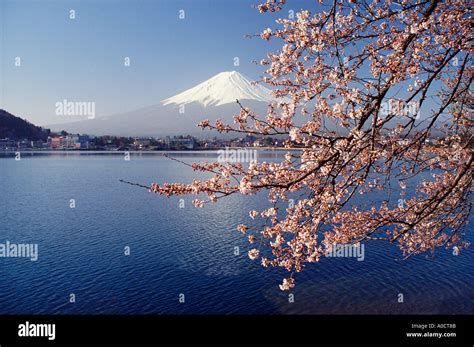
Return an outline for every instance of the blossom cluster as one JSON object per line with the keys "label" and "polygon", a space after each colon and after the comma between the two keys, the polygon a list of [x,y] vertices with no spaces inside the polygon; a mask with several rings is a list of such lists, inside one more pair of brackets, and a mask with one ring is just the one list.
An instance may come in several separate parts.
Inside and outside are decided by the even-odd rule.
{"label": "blossom cluster", "polygon": [[[253,162],[246,166],[228,163],[202,163],[192,165],[193,169],[211,174],[208,180],[195,180],[189,184],[153,184],[150,191],[166,195],[206,194],[211,202],[233,194],[251,195],[263,190],[268,192],[269,207],[262,211],[250,211],[250,218],[264,221],[264,227],[255,229],[241,223],[237,228],[257,246],[247,253],[252,260],[260,259],[262,266],[282,267],[290,273],[280,286],[283,291],[295,286],[294,274],[303,270],[308,263],[319,262],[331,245],[384,240],[397,244],[406,257],[443,246],[455,248],[458,252],[467,245],[462,238],[461,229],[468,221],[472,205],[473,133],[472,61],[473,39],[471,1],[432,0],[419,2],[382,0],[373,1],[370,8],[359,2],[337,0],[322,6],[319,12],[299,11],[293,19],[284,18],[277,21],[277,28],[266,28],[259,36],[265,40],[276,38],[283,42],[281,49],[268,54],[261,62],[266,69],[263,81],[273,89],[277,101],[269,105],[267,115],[257,115],[243,105],[233,124],[204,120],[200,127],[226,132],[285,136],[284,145],[289,151],[280,162]],[[420,116],[383,111],[383,103],[403,89],[398,99],[404,105],[416,103],[423,112]],[[284,5],[284,0],[268,0],[259,7],[260,12],[279,11]],[[389,198],[394,185],[398,185],[406,204],[392,204]],[[375,205],[371,195],[386,191],[387,200]],[[370,204],[355,206],[353,199],[362,194]],[[293,205],[288,204],[289,196],[297,193],[302,197]],[[194,200],[197,207],[203,206],[204,200]]]}

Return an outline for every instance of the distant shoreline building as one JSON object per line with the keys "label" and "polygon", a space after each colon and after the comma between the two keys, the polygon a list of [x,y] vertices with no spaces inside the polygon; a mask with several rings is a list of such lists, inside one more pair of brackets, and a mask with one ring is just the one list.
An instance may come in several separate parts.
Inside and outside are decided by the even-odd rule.
{"label": "distant shoreline building", "polygon": [[166,138],[165,136],[165,144],[168,149],[184,149],[191,150],[195,148],[197,143],[196,139],[193,137],[189,136],[171,137],[167,136]]}
{"label": "distant shoreline building", "polygon": [[63,136],[48,137],[48,146],[52,149],[89,149],[90,139],[88,135],[67,135]]}

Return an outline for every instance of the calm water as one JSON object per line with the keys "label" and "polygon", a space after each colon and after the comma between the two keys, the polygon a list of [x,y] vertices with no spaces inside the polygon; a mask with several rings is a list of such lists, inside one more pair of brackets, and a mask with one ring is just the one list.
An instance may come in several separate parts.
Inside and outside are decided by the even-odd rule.
{"label": "calm water", "polygon": [[[266,206],[265,195],[250,198],[233,196],[201,209],[194,208],[191,203],[192,197],[185,197],[185,207],[180,209],[178,198],[162,198],[143,189],[119,183],[119,179],[143,183],[171,181],[190,182],[194,173],[182,165],[158,155],[133,155],[130,161],[124,161],[122,155],[62,155],[24,155],[21,161],[0,156],[0,242],[39,243],[39,258],[38,262],[17,258],[0,258],[0,314],[273,314],[420,313],[474,313],[474,253],[472,247],[456,257],[441,249],[434,257],[421,255],[402,262],[396,248],[387,244],[374,242],[365,245],[365,260],[359,262],[354,258],[324,258],[319,264],[313,265],[297,277],[297,287],[292,291],[296,302],[288,303],[288,294],[277,288],[285,272],[274,269],[265,269],[245,256],[250,244],[235,230],[236,224],[248,221],[248,210]],[[200,154],[184,157],[190,161],[211,160]],[[467,240],[474,241],[472,224],[466,228]],[[70,293],[76,294],[76,304],[69,303]],[[131,256],[124,256],[124,246],[130,246]],[[185,294],[185,303],[178,303],[179,293]],[[404,303],[397,302],[399,292],[404,294]],[[75,199],[76,208],[70,209],[70,199]],[[234,255],[234,247],[240,247],[240,256]]]}

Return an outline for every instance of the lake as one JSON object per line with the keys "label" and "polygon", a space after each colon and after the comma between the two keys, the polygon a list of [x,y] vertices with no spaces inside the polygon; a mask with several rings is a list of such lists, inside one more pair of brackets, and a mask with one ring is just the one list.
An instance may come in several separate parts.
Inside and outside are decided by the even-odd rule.
{"label": "lake", "polygon": [[[157,154],[132,154],[130,161],[124,160],[123,154],[66,153],[24,154],[18,162],[11,156],[0,156],[0,242],[38,243],[38,261],[22,258],[0,258],[0,314],[470,314],[474,313],[474,253],[472,247],[454,257],[449,250],[439,249],[435,255],[427,254],[403,260],[396,246],[374,241],[366,244],[364,261],[353,258],[323,258],[319,264],[310,264],[305,271],[296,277],[297,285],[290,293],[294,295],[294,302],[288,299],[288,292],[279,291],[278,285],[286,273],[278,269],[266,269],[248,259],[247,252],[251,247],[244,236],[235,230],[237,224],[249,222],[248,210],[265,208],[267,202],[265,194],[251,197],[232,196],[198,210],[191,203],[193,196],[184,197],[184,207],[179,197],[167,198],[152,194],[141,188],[120,183],[119,179],[146,184],[153,182],[188,182],[196,175],[190,168]],[[198,153],[174,154],[188,162],[216,159],[216,153]],[[471,223],[465,230],[467,241],[473,242],[473,228]],[[264,153],[258,160],[275,160],[278,154]],[[127,246],[131,255],[124,255]],[[403,302],[398,301],[403,293]]]}

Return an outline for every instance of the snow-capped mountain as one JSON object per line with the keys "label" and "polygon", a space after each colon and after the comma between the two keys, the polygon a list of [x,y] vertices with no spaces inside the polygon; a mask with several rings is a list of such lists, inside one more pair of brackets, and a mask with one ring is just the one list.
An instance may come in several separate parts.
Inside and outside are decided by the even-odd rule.
{"label": "snow-capped mountain", "polygon": [[275,100],[270,89],[258,84],[254,84],[251,80],[235,70],[218,74],[188,90],[163,100],[158,104],[132,111],[69,123],[49,125],[52,130],[65,130],[69,132],[100,135],[142,136],[184,135],[189,134],[203,136],[216,135],[208,132],[204,133],[197,125],[203,119],[215,120],[220,119],[229,124],[233,124],[233,116],[239,113],[239,106],[236,102],[236,98],[245,106],[260,114],[264,114],[269,103]]}
{"label": "snow-capped mountain", "polygon": [[234,103],[236,99],[243,100],[250,100],[266,102],[268,103],[274,100],[271,90],[261,85],[256,84],[240,73],[235,71],[229,72],[222,72],[190,89],[162,101],[163,105],[175,104],[179,105],[197,102],[206,107],[210,105],[218,106],[230,103]]}

